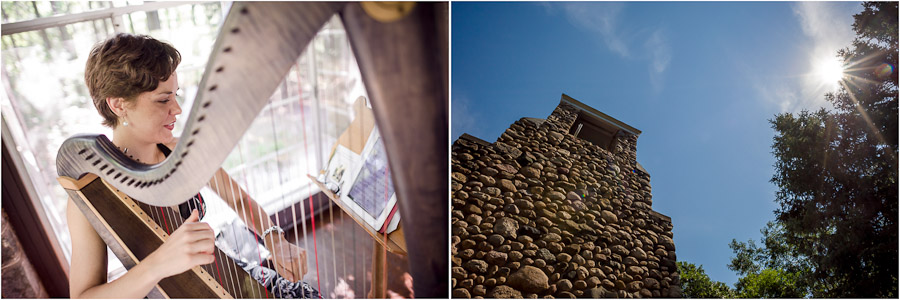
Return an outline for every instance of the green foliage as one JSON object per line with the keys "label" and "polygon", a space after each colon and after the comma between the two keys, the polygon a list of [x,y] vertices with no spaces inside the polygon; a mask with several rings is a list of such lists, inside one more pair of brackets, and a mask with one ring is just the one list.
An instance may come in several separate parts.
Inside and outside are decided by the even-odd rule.
{"label": "green foliage", "polygon": [[[731,243],[736,255],[729,268],[758,281],[763,277],[804,286],[814,297],[897,297],[898,251],[897,227],[898,203],[898,165],[897,40],[898,2],[864,3],[864,11],[855,16],[854,29],[857,35],[852,47],[839,52],[847,67],[841,90],[825,95],[835,110],[779,114],[771,122],[776,134],[772,148],[776,161],[772,182],[778,186],[776,220],[764,229],[764,250],[751,243]],[[880,72],[886,64],[893,66],[892,72]],[[764,288],[756,284],[753,291],[772,292]],[[790,286],[780,291],[793,292]],[[742,286],[749,291],[749,283]],[[796,280],[795,274],[804,279]]]}
{"label": "green foliage", "polygon": [[688,298],[736,298],[735,291],[730,288],[725,284],[721,282],[711,280],[703,269],[702,264],[700,267],[690,263],[679,261],[677,266],[680,277],[681,287],[683,291],[683,297]]}
{"label": "green foliage", "polygon": [[800,273],[793,273],[782,270],[767,268],[757,273],[752,273],[740,278],[736,286],[737,297],[742,298],[800,298],[806,296],[806,289],[803,285]]}
{"label": "green foliage", "polygon": [[731,270],[735,271],[740,275],[752,274],[760,271],[760,264],[764,261],[765,249],[757,246],[753,240],[748,240],[748,242],[738,242],[733,239],[729,246],[734,252],[736,256],[732,258],[731,262],[728,266]]}
{"label": "green foliage", "polygon": [[745,242],[732,241],[728,246],[733,250],[735,255],[728,267],[742,277],[736,285],[736,290],[741,298],[796,298],[816,294],[812,289],[818,284],[812,277],[812,267],[806,257],[798,255],[796,248],[786,242],[784,228],[775,222],[768,222],[765,228],[760,231],[764,237],[760,239],[762,246],[758,246],[752,239]]}
{"label": "green foliage", "polygon": [[735,289],[731,289],[724,283],[711,280],[701,266],[685,262],[677,262],[684,298],[801,298],[809,295],[807,285],[803,278],[806,274],[801,271],[789,271],[762,266],[767,262],[765,259],[766,249],[757,247],[751,241],[747,243],[732,242],[731,246],[741,258],[733,258],[732,264],[728,267],[735,271],[734,264],[738,261],[743,261],[739,268],[746,271],[735,285]]}

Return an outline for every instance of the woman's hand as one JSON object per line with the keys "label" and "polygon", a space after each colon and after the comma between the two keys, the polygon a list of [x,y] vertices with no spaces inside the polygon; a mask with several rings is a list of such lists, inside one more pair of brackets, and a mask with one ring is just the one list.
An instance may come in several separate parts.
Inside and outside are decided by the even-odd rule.
{"label": "woman's hand", "polygon": [[162,246],[148,256],[145,262],[150,262],[151,268],[160,279],[182,273],[198,265],[207,264],[214,262],[215,237],[213,229],[207,223],[199,222],[199,214],[197,210],[193,210],[190,217],[175,231],[169,237]]}
{"label": "woman's hand", "polygon": [[267,242],[271,242],[272,238],[277,240],[273,243],[267,243],[274,246],[267,247],[273,256],[276,267],[276,272],[289,281],[294,282],[301,280],[308,270],[307,263],[307,252],[302,248],[290,243],[281,235],[272,234]]}
{"label": "woman's hand", "polygon": [[306,250],[291,244],[284,238],[283,234],[266,234],[264,229],[269,228],[273,225],[269,216],[259,204],[251,198],[247,192],[221,168],[220,168],[209,182],[210,186],[225,187],[215,190],[218,194],[237,214],[251,230],[260,235],[264,235],[264,243],[274,259],[276,272],[286,279],[295,282],[300,280],[307,272],[307,257]]}

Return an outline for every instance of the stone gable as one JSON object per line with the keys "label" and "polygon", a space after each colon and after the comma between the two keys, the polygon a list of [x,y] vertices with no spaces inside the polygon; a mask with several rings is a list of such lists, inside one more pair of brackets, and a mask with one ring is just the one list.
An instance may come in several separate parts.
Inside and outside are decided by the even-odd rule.
{"label": "stone gable", "polygon": [[[560,104],[546,119],[523,118],[515,122],[492,144],[464,133],[452,146],[451,200],[452,248],[452,297],[457,298],[484,297],[504,298],[583,297],[680,297],[671,219],[652,210],[650,175],[636,162],[636,147],[639,131],[563,94]],[[604,145],[596,145],[590,141],[592,135]]]}

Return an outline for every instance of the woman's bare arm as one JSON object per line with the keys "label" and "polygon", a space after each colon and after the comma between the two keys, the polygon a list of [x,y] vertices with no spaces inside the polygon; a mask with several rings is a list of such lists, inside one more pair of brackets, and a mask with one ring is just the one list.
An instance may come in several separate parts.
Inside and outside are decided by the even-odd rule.
{"label": "woman's bare arm", "polygon": [[181,273],[195,266],[213,262],[214,236],[213,231],[208,224],[198,222],[198,212],[194,211],[189,219],[171,235],[165,243],[118,279],[107,283],[107,258],[106,245],[73,201],[68,199],[67,215],[72,243],[72,261],[70,269],[70,298],[144,298],[160,280],[166,277]]}
{"label": "woman's bare arm", "polygon": [[161,278],[153,274],[144,263],[140,263],[117,280],[107,283],[107,246],[72,200],[68,199],[67,215],[72,244],[72,255],[70,273],[70,298],[142,298],[146,296]]}

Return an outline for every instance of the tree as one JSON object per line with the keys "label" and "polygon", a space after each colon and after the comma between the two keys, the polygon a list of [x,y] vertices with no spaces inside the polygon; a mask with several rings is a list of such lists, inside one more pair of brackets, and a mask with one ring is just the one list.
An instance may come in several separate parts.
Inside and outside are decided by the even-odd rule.
{"label": "tree", "polygon": [[683,293],[683,297],[688,298],[732,298],[736,297],[734,291],[725,284],[721,282],[711,280],[703,269],[702,265],[698,267],[690,263],[680,261],[676,263],[680,277],[681,286]]}
{"label": "tree", "polygon": [[766,268],[757,273],[752,273],[740,278],[736,286],[736,293],[738,298],[799,298],[807,296],[806,289],[803,285],[801,275],[797,273],[793,273],[778,269],[774,269]]}
{"label": "tree", "polygon": [[[767,241],[765,251],[743,251],[736,268],[763,272],[766,268],[746,268],[743,256],[752,257],[759,254],[797,260],[808,266],[809,279],[805,283],[814,297],[897,297],[898,251],[897,225],[898,205],[898,146],[897,60],[898,48],[898,2],[863,3],[864,11],[854,16],[853,28],[857,36],[850,47],[837,52],[847,68],[839,91],[824,95],[834,109],[780,114],[770,121],[776,134],[772,148],[776,158],[775,173],[771,181],[777,186],[776,201],[780,207],[775,211],[777,232],[770,234],[780,248],[771,248]],[[743,244],[751,249],[753,245]]]}
{"label": "tree", "polygon": [[807,261],[801,257],[794,256],[795,251],[789,244],[785,243],[783,228],[774,222],[768,222],[767,226],[761,230],[763,247],[759,247],[753,240],[742,242],[732,241],[729,246],[734,251],[735,255],[728,266],[732,270],[737,272],[740,277],[735,286],[735,291],[740,298],[794,298],[805,297],[813,294],[812,288],[817,284],[811,279],[811,267]]}

